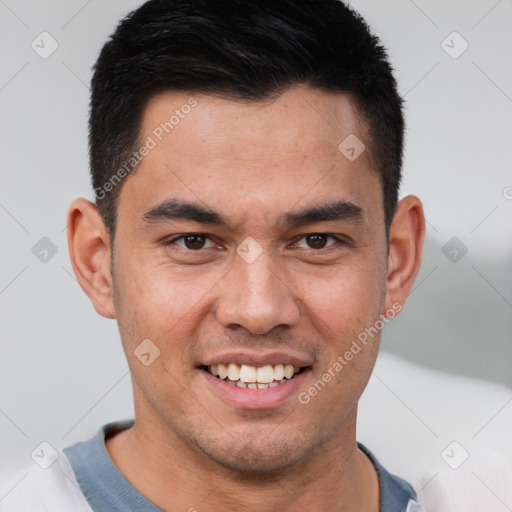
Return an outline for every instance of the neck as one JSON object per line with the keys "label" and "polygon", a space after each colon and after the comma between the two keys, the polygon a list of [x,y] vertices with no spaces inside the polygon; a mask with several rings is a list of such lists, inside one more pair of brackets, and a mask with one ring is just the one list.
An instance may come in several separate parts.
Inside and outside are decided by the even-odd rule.
{"label": "neck", "polygon": [[379,482],[374,466],[364,453],[358,449],[355,438],[356,409],[355,407],[335,437],[300,464],[275,474],[261,474],[243,473],[223,467],[184,443],[172,432],[145,424],[137,420],[132,428],[116,435],[106,441],[107,450],[117,467],[134,487],[157,506],[165,511],[240,510],[251,512],[266,510],[277,510],[288,512],[304,509],[313,512],[329,510],[379,512]]}

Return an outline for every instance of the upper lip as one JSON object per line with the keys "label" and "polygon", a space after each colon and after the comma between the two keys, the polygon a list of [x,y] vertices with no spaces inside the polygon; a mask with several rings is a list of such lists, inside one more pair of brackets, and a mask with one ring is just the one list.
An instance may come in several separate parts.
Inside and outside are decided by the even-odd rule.
{"label": "upper lip", "polygon": [[243,364],[253,366],[259,366],[283,364],[284,365],[290,364],[297,367],[305,367],[312,366],[312,360],[306,356],[297,354],[281,352],[268,352],[264,353],[246,352],[239,351],[237,352],[227,352],[222,354],[218,354],[204,359],[199,366],[208,366],[218,364],[232,363]]}

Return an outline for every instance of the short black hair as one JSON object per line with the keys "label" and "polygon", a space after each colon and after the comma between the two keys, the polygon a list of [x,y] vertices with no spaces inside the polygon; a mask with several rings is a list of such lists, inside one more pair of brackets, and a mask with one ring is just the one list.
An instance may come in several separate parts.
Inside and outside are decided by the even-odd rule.
{"label": "short black hair", "polygon": [[123,180],[136,165],[133,154],[140,145],[140,129],[146,104],[155,94],[166,91],[215,94],[232,100],[261,101],[275,97],[294,85],[304,85],[319,90],[350,93],[368,132],[368,150],[382,184],[387,235],[397,206],[402,167],[404,128],[403,105],[386,51],[359,14],[339,0],[150,0],[124,18],[104,46],[93,69],[89,125],[89,147],[91,178],[97,206],[113,240],[115,234],[117,201]]}

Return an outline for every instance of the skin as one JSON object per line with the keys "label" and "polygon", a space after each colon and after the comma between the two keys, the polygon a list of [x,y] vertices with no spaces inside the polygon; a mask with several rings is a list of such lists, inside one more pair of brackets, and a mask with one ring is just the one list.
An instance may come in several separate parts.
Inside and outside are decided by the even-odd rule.
{"label": "skin", "polygon": [[[367,148],[354,162],[346,158],[337,147],[350,134],[354,134],[369,147],[365,128],[350,96],[295,86],[268,102],[240,102],[208,95],[193,95],[198,104],[144,159],[123,184],[119,199],[112,274],[109,234],[94,204],[79,198],[70,205],[68,240],[72,264],[78,281],[100,315],[117,319],[132,378],[135,409],[135,426],[107,440],[106,447],[113,461],[134,487],[163,510],[256,510],[307,511],[341,510],[378,512],[379,506],[378,478],[372,464],[356,445],[357,404],[371,374],[379,350],[380,334],[374,337],[307,405],[301,404],[295,395],[274,408],[249,410],[226,403],[205,382],[196,366],[207,358],[234,348],[258,353],[275,350],[297,353],[312,361],[311,370],[297,392],[307,391],[349,348],[358,335],[397,305],[404,305],[420,266],[425,227],[422,205],[415,195],[401,199],[390,231],[389,252],[386,245],[382,189]],[[143,214],[171,196],[196,202],[220,213],[232,224],[233,230],[187,221],[144,224]],[[323,221],[292,228],[275,225],[281,214],[335,200],[351,201],[363,209],[360,220]],[[141,128],[141,141],[190,98],[190,94],[165,92],[151,99],[147,107]],[[250,265],[235,252],[247,236],[255,239],[264,251]],[[143,339],[151,339],[161,354],[147,367],[133,353]],[[188,233],[200,233],[210,237],[187,245],[183,240],[166,246],[164,242]],[[327,233],[316,244],[305,236],[312,233]]]}

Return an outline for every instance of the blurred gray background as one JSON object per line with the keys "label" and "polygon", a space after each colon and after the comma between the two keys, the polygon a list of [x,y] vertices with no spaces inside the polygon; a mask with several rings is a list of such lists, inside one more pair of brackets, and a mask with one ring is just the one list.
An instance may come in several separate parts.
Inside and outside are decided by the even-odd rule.
{"label": "blurred gray background", "polygon": [[[0,0],[0,138],[2,149],[0,201],[0,227],[2,235],[2,263],[0,267],[0,313],[2,317],[2,351],[0,375],[0,436],[2,460],[10,465],[28,465],[30,452],[43,438],[59,448],[92,435],[101,424],[132,415],[130,379],[115,322],[98,316],[74,277],[68,257],[66,239],[66,211],[71,200],[79,195],[92,199],[88,173],[87,120],[91,68],[104,42],[121,17],[143,2],[131,0],[68,0],[64,1]],[[349,2],[363,15],[388,49],[406,103],[407,127],[406,155],[402,196],[413,192],[423,200],[427,219],[427,236],[423,266],[405,310],[385,329],[382,349],[426,366],[512,386],[511,308],[512,304],[512,2],[508,0],[443,1],[439,0],[361,0]]]}

